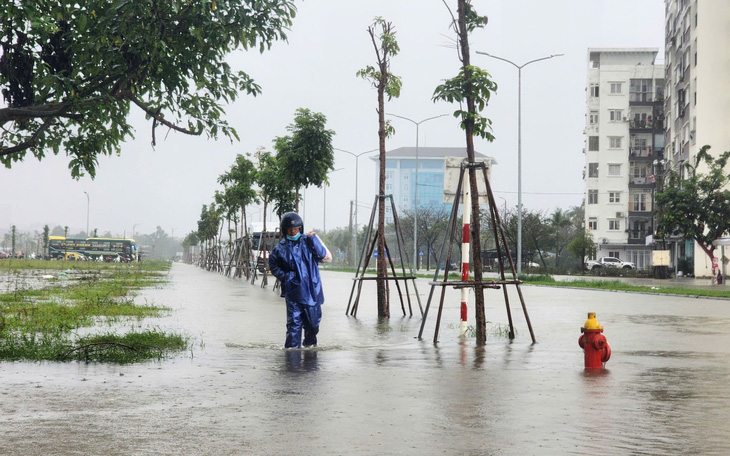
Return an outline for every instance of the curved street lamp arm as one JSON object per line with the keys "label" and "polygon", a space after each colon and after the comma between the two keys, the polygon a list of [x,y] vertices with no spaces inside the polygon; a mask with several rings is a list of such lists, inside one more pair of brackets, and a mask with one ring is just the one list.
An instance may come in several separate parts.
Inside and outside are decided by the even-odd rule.
{"label": "curved street lamp arm", "polygon": [[379,151],[379,148],[375,148],[358,154],[342,149],[333,147],[333,151],[334,150],[345,153],[357,158],[358,157],[368,153],[373,153],[371,152]]}
{"label": "curved street lamp arm", "polygon": [[563,56],[563,53],[555,54],[548,56],[532,60],[525,63],[521,65],[519,65],[509,60],[486,52],[480,51],[476,51],[477,54],[484,55],[506,62],[514,66],[519,69],[520,69],[532,63],[556,57]]}
{"label": "curved street lamp arm", "polygon": [[565,54],[559,53],[561,54],[556,54],[544,57],[529,61],[523,64],[520,68],[524,67],[532,63],[534,63],[540,61],[545,60],[556,57],[562,56]]}
{"label": "curved street lamp arm", "polygon": [[427,121],[449,115],[447,114],[442,114],[424,119],[418,122],[406,117],[395,114],[390,113],[386,113],[386,116],[387,115],[403,119],[409,121],[418,126],[419,125]]}

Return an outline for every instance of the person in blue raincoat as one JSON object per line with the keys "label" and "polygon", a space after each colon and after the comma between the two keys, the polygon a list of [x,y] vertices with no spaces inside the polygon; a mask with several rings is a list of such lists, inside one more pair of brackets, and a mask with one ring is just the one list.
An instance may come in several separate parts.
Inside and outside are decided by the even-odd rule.
{"label": "person in blue raincoat", "polygon": [[303,220],[297,213],[290,212],[283,215],[281,219],[281,231],[284,237],[274,248],[269,258],[269,268],[272,273],[281,283],[281,296],[285,298],[287,311],[287,329],[285,348],[298,348],[302,346],[302,331],[304,331],[303,346],[316,346],[319,327],[322,315],[321,305],[324,301],[324,297],[318,263],[324,261],[329,252],[313,232],[303,235]]}

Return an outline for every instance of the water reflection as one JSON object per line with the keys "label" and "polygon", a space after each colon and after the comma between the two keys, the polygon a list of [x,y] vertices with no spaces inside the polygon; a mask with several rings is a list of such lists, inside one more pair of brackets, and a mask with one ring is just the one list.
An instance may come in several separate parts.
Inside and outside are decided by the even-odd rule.
{"label": "water reflection", "polygon": [[318,359],[318,352],[316,348],[308,348],[306,349],[284,349],[285,366],[286,372],[316,371],[319,370]]}

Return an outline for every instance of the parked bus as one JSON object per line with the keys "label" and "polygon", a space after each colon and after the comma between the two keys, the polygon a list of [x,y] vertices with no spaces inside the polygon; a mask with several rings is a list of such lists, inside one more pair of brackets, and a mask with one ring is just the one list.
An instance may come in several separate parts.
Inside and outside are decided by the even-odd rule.
{"label": "parked bus", "polygon": [[77,239],[67,238],[60,236],[51,236],[49,239],[48,248],[49,256],[53,259],[65,259],[69,258],[69,253],[73,253],[72,258],[77,259],[79,254],[91,260],[118,261],[130,262],[138,260],[138,254],[136,242],[132,239],[98,238]]}

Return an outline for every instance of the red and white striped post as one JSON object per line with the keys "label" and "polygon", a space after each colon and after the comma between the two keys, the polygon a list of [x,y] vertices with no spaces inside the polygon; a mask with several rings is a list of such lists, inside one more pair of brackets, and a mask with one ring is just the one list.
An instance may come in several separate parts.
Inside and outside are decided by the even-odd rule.
{"label": "red and white striped post", "polygon": [[[469,263],[470,231],[471,207],[469,176],[467,170],[464,177],[463,196],[462,200],[463,210],[462,244],[461,251],[462,256],[461,275],[461,281],[469,281]],[[464,337],[466,333],[467,321],[467,316],[469,289],[467,286],[460,289],[461,295],[460,320],[460,336]]]}

